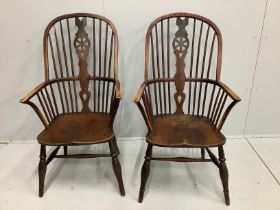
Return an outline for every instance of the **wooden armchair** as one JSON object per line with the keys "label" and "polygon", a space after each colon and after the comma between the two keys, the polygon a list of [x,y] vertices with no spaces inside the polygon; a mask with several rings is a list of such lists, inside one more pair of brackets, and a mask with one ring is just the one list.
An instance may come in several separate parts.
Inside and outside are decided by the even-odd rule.
{"label": "wooden armchair", "polygon": [[[113,129],[113,123],[122,96],[120,84],[117,78],[118,56],[118,38],[116,29],[110,20],[98,15],[82,13],[64,15],[56,18],[50,22],[45,31],[43,42],[44,48],[45,81],[20,100],[20,102],[31,106],[39,117],[45,128],[37,137],[39,144],[41,144],[40,155],[40,160],[38,169],[39,177],[39,196],[42,197],[44,190],[44,182],[47,166],[54,158],[85,158],[112,157],[113,168],[118,182],[121,195],[125,195],[120,164],[118,158],[119,153]],[[68,154],[67,147],[72,146],[97,144],[109,142],[110,154]],[[46,146],[54,146],[56,147],[47,158],[46,153]],[[57,155],[60,147],[64,147],[64,154]]]}
{"label": "wooden armchair", "polygon": [[[151,160],[185,162],[207,162],[212,161],[219,169],[220,175],[222,182],[226,205],[230,204],[228,185],[228,172],[225,161],[223,146],[227,140],[220,131],[229,113],[235,104],[241,100],[236,94],[220,81],[222,54],[222,36],[217,26],[211,21],[198,15],[183,13],[173,13],[158,18],[152,22],[148,29],[146,37],[145,54],[145,73],[144,82],[139,89],[135,98],[135,102],[139,108],[142,114],[148,129],[146,140],[148,144],[145,159],[141,173],[141,185],[139,195],[139,202],[142,202],[146,184],[149,174]],[[165,158],[153,157],[152,152],[153,146],[166,147],[200,148],[201,152],[201,158],[181,157],[171,157]],[[217,147],[219,156],[218,158],[209,150],[213,147]],[[210,158],[205,158],[205,150],[206,150]]]}

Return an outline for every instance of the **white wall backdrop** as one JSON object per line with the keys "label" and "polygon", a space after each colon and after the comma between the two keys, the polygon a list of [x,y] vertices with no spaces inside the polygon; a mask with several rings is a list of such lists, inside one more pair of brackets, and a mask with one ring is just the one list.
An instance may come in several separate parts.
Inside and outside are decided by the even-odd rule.
{"label": "white wall backdrop", "polygon": [[255,76],[255,80],[252,89],[251,103],[250,103],[246,128],[246,134],[265,135],[276,135],[280,133],[280,126],[279,122],[280,112],[280,41],[280,15],[279,11],[280,7],[280,0],[269,0],[265,17],[262,39],[260,45],[259,56]]}
{"label": "white wall backdrop", "polygon": [[115,24],[119,34],[120,49],[119,56],[119,77],[123,87],[124,95],[115,124],[115,130],[118,137],[140,137],[145,135],[146,129],[141,115],[133,101],[136,91],[143,79],[144,71],[144,38],[149,24],[157,17],[166,13],[175,12],[185,12],[196,13],[207,17],[215,22],[222,31],[224,44],[222,72],[222,81],[228,85],[242,98],[242,102],[237,105],[230,115],[223,130],[226,135],[248,135],[279,134],[277,121],[280,116],[279,106],[280,74],[280,26],[279,0],[220,0],[149,0],[119,0],[115,1],[105,0],[50,0],[46,1],[40,0],[12,0],[6,1],[0,0],[0,68],[1,72],[0,81],[0,140],[21,140],[34,139],[43,127],[29,106],[19,104],[19,98],[43,81],[43,67],[42,40],[44,29],[50,20],[62,14],[76,12],[85,12],[96,13],[108,17]]}

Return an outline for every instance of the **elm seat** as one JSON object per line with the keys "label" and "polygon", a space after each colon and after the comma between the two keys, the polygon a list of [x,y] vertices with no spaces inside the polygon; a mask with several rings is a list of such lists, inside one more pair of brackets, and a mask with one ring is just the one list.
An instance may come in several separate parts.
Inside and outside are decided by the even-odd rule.
{"label": "elm seat", "polygon": [[48,128],[43,130],[37,137],[39,143],[45,145],[53,146],[74,145],[83,145],[100,143],[108,141],[114,137],[114,134],[111,126],[110,125],[110,115],[102,113],[73,113],[75,114],[60,115],[52,122]]}
{"label": "elm seat", "polygon": [[226,143],[226,139],[222,133],[214,127],[206,117],[193,116],[189,115],[164,115],[162,116],[156,117],[152,124],[153,129],[147,136],[146,138],[149,143],[159,146],[166,147],[199,147],[197,148],[206,147],[211,147],[220,146]]}

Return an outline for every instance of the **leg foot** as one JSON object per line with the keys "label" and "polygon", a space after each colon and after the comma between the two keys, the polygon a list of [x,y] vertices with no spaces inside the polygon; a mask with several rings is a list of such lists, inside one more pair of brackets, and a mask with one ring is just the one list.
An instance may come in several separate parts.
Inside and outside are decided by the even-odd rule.
{"label": "leg foot", "polygon": [[201,158],[204,159],[205,159],[205,148],[201,148]]}
{"label": "leg foot", "polygon": [[68,154],[68,150],[67,146],[65,146],[63,147],[64,151],[64,155],[67,155]]}

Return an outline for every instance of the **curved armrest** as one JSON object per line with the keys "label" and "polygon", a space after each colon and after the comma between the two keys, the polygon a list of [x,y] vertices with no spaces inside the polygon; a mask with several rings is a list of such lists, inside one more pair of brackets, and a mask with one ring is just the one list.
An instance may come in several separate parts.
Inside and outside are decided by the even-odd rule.
{"label": "curved armrest", "polygon": [[241,98],[231,90],[228,86],[221,82],[217,82],[220,86],[221,88],[222,86],[223,90],[227,92],[227,93],[233,100],[238,102],[241,101]]}
{"label": "curved armrest", "polygon": [[217,126],[217,129],[221,130],[223,126],[225,121],[233,107],[239,102],[241,101],[241,98],[231,90],[228,86],[221,82],[217,82],[217,83],[225,92],[232,100],[232,101],[226,108],[222,116],[219,117],[216,122]]}
{"label": "curved armrest", "polygon": [[34,96],[38,95],[40,91],[44,89],[49,83],[50,82],[43,82],[35,88],[22,98],[20,99],[20,103],[27,104],[31,106],[36,113],[39,118],[46,129],[49,125],[49,123],[50,121],[47,116],[43,114],[37,105],[33,102],[31,100]]}
{"label": "curved armrest", "polygon": [[143,82],[137,91],[136,95],[134,99],[135,104],[136,103],[140,102],[140,101],[142,97],[143,92],[147,84],[146,82]]}
{"label": "curved armrest", "polygon": [[39,94],[37,93],[43,89],[43,88],[47,86],[49,82],[43,82],[23,97],[20,99],[20,103],[27,104],[34,95]]}
{"label": "curved armrest", "polygon": [[[210,102],[211,111],[209,112],[208,110],[207,118],[214,124],[217,129],[221,130],[227,117],[231,110],[237,103],[241,101],[241,98],[236,94],[227,86],[223,83],[219,81],[208,79],[193,78],[189,78],[185,80],[191,82],[199,82],[210,83],[214,85],[214,86],[218,86],[223,92],[221,95],[219,90],[217,95],[213,97],[213,93],[212,91],[212,96]],[[225,107],[224,107],[226,103],[227,99],[227,97],[230,97],[232,101]],[[213,98],[216,98],[216,101],[212,101]]]}
{"label": "curved armrest", "polygon": [[138,107],[141,112],[142,115],[144,119],[149,131],[153,130],[152,129],[152,122],[151,124],[152,116],[152,112],[149,106],[150,102],[148,98],[145,93],[145,89],[147,85],[147,83],[145,82],[141,84],[140,88],[139,88],[135,97],[134,101]]}

